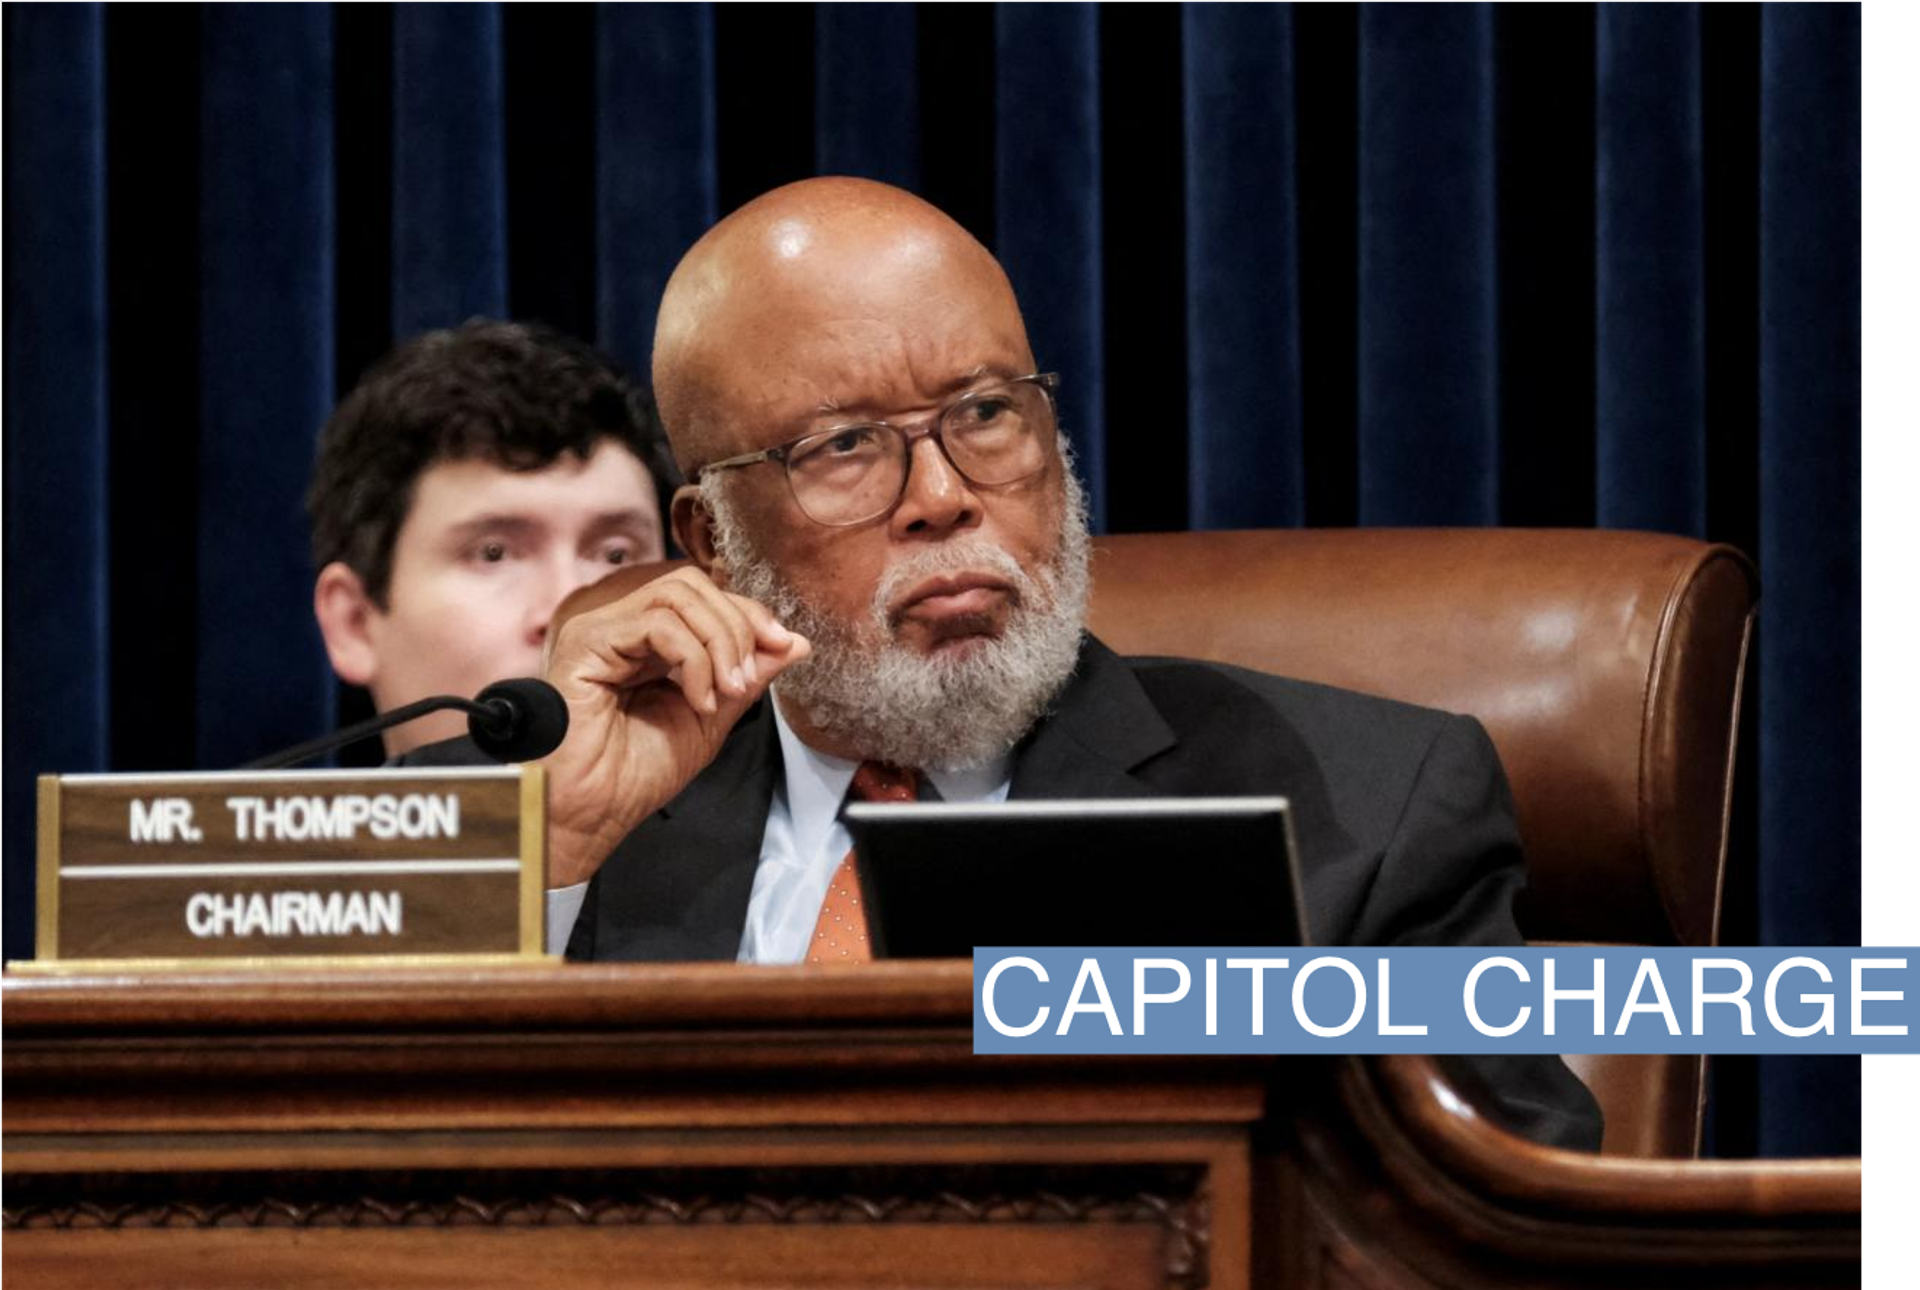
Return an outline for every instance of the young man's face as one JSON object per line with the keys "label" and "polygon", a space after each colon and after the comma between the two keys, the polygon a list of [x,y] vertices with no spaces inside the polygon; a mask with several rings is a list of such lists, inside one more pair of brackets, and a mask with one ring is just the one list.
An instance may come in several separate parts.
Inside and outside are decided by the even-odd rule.
{"label": "young man's face", "polygon": [[[381,712],[433,694],[471,695],[498,679],[539,674],[551,612],[567,594],[622,565],[660,559],[664,554],[655,488],[646,467],[624,446],[604,439],[585,462],[566,455],[544,469],[522,473],[481,461],[445,461],[428,468],[416,481],[410,509],[396,537],[385,609],[372,604],[357,576],[340,563],[323,570],[316,591],[316,609],[335,669],[346,681],[367,686]],[[403,725],[386,735],[389,754],[465,732],[465,716],[449,712]]]}

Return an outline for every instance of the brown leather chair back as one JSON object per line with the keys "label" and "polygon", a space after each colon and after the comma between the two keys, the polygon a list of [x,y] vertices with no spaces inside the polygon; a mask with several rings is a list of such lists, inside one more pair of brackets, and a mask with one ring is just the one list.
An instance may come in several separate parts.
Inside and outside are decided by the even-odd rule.
{"label": "brown leather chair back", "polygon": [[[1733,549],[1670,536],[1605,531],[1352,529],[1184,533],[1106,537],[1096,541],[1091,627],[1119,652],[1204,658],[1319,681],[1478,717],[1498,747],[1512,785],[1530,868],[1521,926],[1534,941],[1705,947],[1717,940],[1741,682],[1757,588],[1753,566]],[[1571,1057],[1569,1061],[1602,1101],[1608,1153],[1644,1156],[1696,1155],[1702,1120],[1705,1060],[1694,1056]],[[556,614],[556,623],[672,566],[631,569],[575,594]]]}
{"label": "brown leather chair back", "polygon": [[[1109,537],[1098,541],[1091,627],[1120,653],[1198,656],[1477,716],[1492,736],[1511,780],[1530,869],[1521,926],[1534,941],[1707,946],[1717,941],[1741,682],[1757,588],[1753,566],[1733,549],[1670,536],[1606,531],[1352,529],[1190,533]],[[1703,1105],[1704,1060],[1691,1057],[1569,1057],[1603,1103],[1607,1152],[1641,1156],[1697,1154]]]}

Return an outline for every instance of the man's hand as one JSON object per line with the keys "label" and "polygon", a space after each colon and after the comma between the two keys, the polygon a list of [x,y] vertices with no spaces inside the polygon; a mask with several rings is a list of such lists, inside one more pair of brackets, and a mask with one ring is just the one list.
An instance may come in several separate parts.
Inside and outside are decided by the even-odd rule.
{"label": "man's hand", "polygon": [[553,644],[546,677],[567,700],[571,721],[564,744],[545,760],[549,789],[549,886],[560,887],[588,880],[631,829],[678,794],[717,754],[730,729],[782,670],[812,652],[807,639],[789,631],[756,601],[722,591],[702,571],[687,566],[643,585],[621,599],[566,621]]}

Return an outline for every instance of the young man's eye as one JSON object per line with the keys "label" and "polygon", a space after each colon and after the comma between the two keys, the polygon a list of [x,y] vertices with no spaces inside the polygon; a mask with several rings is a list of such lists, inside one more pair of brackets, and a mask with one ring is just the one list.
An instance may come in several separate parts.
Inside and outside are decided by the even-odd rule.
{"label": "young man's eye", "polygon": [[504,563],[512,557],[513,549],[508,541],[501,539],[488,539],[477,542],[465,549],[462,558],[469,563],[483,565],[494,565]]}
{"label": "young man's eye", "polygon": [[602,549],[601,557],[605,563],[616,566],[631,563],[638,557],[633,542],[623,540],[609,544]]}

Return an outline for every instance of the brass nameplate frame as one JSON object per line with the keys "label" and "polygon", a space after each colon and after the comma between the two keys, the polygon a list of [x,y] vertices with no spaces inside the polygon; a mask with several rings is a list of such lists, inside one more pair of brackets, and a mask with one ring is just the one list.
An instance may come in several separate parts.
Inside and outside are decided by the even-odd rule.
{"label": "brass nameplate frame", "polygon": [[43,972],[101,971],[554,962],[544,949],[545,785],[541,766],[475,768],[42,776],[39,781],[36,959],[9,968]]}

